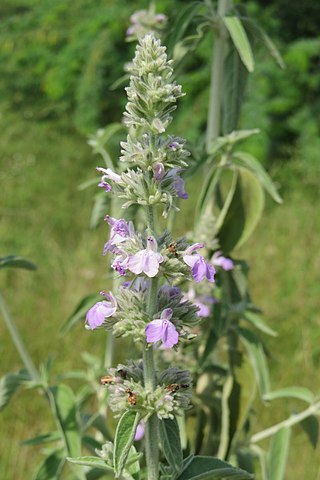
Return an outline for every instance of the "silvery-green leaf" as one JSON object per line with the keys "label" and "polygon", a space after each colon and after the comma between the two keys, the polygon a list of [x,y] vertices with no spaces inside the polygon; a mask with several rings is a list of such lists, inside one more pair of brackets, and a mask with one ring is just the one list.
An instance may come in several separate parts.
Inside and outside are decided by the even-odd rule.
{"label": "silvery-green leaf", "polygon": [[113,468],[106,464],[106,463],[103,459],[96,456],[84,456],[80,457],[67,457],[68,462],[78,465],[87,466],[94,468],[95,468],[106,471],[113,472]]}
{"label": "silvery-green leaf", "polygon": [[261,394],[263,396],[270,392],[270,384],[269,373],[266,359],[262,342],[260,341],[259,337],[249,330],[244,328],[240,328],[238,329],[240,336],[240,338],[244,344],[248,352],[250,360],[254,369]]}
{"label": "silvery-green leaf", "polygon": [[292,386],[269,392],[263,396],[264,400],[270,401],[275,399],[282,398],[294,398],[302,400],[310,404],[314,401],[314,396],[312,392],[308,389],[304,387]]}
{"label": "silvery-green leaf", "polygon": [[268,473],[268,478],[272,480],[284,480],[290,441],[290,435],[291,431],[290,428],[285,427],[280,430],[272,437],[271,442],[270,450],[269,452],[267,469]]}
{"label": "silvery-green leaf", "polygon": [[176,418],[172,419],[164,419],[159,422],[160,442],[161,442],[162,450],[169,464],[175,472],[179,472],[181,470],[183,457],[182,452],[180,438],[179,427]]}
{"label": "silvery-green leaf", "polygon": [[252,50],[246,33],[241,22],[238,17],[234,16],[230,16],[226,17],[223,17],[223,21],[226,27],[229,32],[235,47],[240,55],[242,61],[250,73],[254,70],[254,62]]}
{"label": "silvery-green leaf", "polygon": [[275,337],[279,334],[272,329],[262,320],[260,316],[259,316],[255,313],[250,311],[246,311],[244,314],[244,318],[259,330],[271,336]]}
{"label": "silvery-green leaf", "polygon": [[277,203],[282,203],[282,199],[279,194],[275,186],[270,177],[258,160],[250,154],[243,152],[237,152],[239,151],[233,153],[233,157],[237,163],[250,170],[254,173],[260,182],[263,187],[269,194]]}
{"label": "silvery-green leaf", "polygon": [[198,480],[202,479],[213,480],[250,480],[255,478],[250,474],[225,462],[213,457],[199,456],[194,456],[191,461],[188,458],[188,466],[183,469],[182,473],[178,476],[176,480]]}
{"label": "silvery-green leaf", "polygon": [[116,479],[120,476],[125,466],[128,455],[131,447],[133,443],[136,430],[138,424],[140,419],[140,416],[138,412],[130,411],[126,411],[121,417],[118,423],[115,435],[114,446],[114,468]]}

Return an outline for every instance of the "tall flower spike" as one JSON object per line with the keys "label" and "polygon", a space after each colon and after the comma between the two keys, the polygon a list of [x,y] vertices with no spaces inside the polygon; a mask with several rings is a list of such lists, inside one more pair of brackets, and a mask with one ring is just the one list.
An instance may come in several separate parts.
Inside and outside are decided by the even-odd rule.
{"label": "tall flower spike", "polygon": [[173,118],[169,115],[175,108],[176,99],[182,96],[181,87],[171,80],[173,70],[171,66],[172,62],[167,60],[166,49],[153,35],[149,34],[139,40],[135,57],[130,67],[130,85],[126,89],[128,97],[128,101],[124,115],[124,123],[129,127],[143,127],[147,130],[156,134],[163,133]]}

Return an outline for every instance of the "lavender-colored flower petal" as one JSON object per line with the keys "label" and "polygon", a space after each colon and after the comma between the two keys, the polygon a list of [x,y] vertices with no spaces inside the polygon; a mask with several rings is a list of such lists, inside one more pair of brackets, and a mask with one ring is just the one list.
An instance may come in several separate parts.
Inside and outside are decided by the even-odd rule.
{"label": "lavender-colored flower petal", "polygon": [[142,421],[140,421],[137,427],[134,439],[136,441],[141,441],[144,436],[145,430],[144,426],[144,422]]}
{"label": "lavender-colored flower petal", "polygon": [[149,249],[145,249],[136,253],[135,255],[129,257],[127,267],[130,271],[138,275],[144,273],[151,278],[157,275],[159,270],[159,265],[164,259],[160,253],[154,251]]}
{"label": "lavender-colored flower petal", "polygon": [[214,255],[211,260],[214,266],[220,266],[223,270],[228,271],[233,269],[234,268],[234,264],[232,260],[221,255],[215,256],[217,255]]}
{"label": "lavender-colored flower petal", "polygon": [[177,344],[179,339],[179,335],[173,323],[167,320],[165,320],[166,326],[165,324],[163,339],[162,337],[163,345],[167,348],[171,348],[176,344]]}
{"label": "lavender-colored flower petal", "polygon": [[197,314],[198,317],[208,317],[210,314],[210,310],[209,306],[205,305],[204,303],[197,299],[194,302],[195,305],[199,307]]}
{"label": "lavender-colored flower petal", "polygon": [[157,181],[161,180],[164,176],[165,174],[165,170],[164,167],[162,163],[158,162],[159,163],[155,163],[153,167],[154,175],[153,179]]}
{"label": "lavender-colored flower petal", "polygon": [[108,192],[112,190],[111,186],[105,181],[102,181],[102,179],[98,185],[98,187],[103,188],[105,188],[106,192]]}
{"label": "lavender-colored flower petal", "polygon": [[195,264],[199,259],[200,255],[199,254],[196,254],[192,255],[184,255],[183,258],[184,262],[190,267],[193,268]]}
{"label": "lavender-colored flower petal", "polygon": [[215,268],[207,262],[205,260],[201,255],[197,255],[198,259],[195,263],[192,268],[192,275],[196,282],[199,282],[206,278],[211,282],[214,282]]}
{"label": "lavender-colored flower petal", "polygon": [[104,300],[96,303],[94,306],[89,309],[86,316],[86,320],[89,326],[93,330],[100,326],[104,323],[105,319],[113,315],[117,308],[117,304],[116,300],[111,293],[106,295],[103,291],[102,293],[109,301]]}
{"label": "lavender-colored flower petal", "polygon": [[107,169],[100,167],[96,167],[96,171],[103,174],[102,177],[102,181],[104,181],[107,179],[111,180],[117,183],[122,183],[122,179],[120,175],[115,173],[112,169],[108,168]]}
{"label": "lavender-colored flower petal", "polygon": [[187,248],[185,252],[186,255],[190,255],[199,249],[203,248],[205,245],[202,243],[195,243]]}
{"label": "lavender-colored flower petal", "polygon": [[161,340],[164,334],[164,321],[160,319],[157,319],[152,321],[146,326],[145,331],[148,344],[149,343],[154,343]]}
{"label": "lavender-colored flower petal", "polygon": [[174,311],[170,308],[167,308],[163,310],[160,317],[161,320],[170,320],[172,316],[173,312]]}

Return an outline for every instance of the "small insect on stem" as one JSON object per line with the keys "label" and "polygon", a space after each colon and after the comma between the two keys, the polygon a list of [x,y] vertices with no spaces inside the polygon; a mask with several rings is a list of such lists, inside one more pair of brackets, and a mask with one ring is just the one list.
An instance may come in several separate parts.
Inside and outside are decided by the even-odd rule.
{"label": "small insect on stem", "polygon": [[137,394],[132,391],[131,389],[127,389],[126,392],[128,395],[128,403],[131,405],[136,405],[137,401]]}
{"label": "small insect on stem", "polygon": [[109,385],[114,383],[114,377],[110,375],[106,375],[106,376],[101,377],[100,381],[101,385]]}
{"label": "small insect on stem", "polygon": [[177,248],[177,244],[174,240],[174,242],[172,242],[168,245],[167,250],[176,257],[178,257]]}
{"label": "small insect on stem", "polygon": [[188,384],[170,384],[165,387],[165,390],[169,391],[169,392],[174,394],[175,393],[179,390],[189,388],[190,385]]}

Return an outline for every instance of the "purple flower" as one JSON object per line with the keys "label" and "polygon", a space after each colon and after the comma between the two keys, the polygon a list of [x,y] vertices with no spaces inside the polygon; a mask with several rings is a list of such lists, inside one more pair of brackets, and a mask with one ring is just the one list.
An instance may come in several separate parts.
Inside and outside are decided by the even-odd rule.
{"label": "purple flower", "polygon": [[109,168],[106,169],[101,167],[96,167],[97,171],[103,174],[101,178],[101,180],[98,186],[104,188],[108,193],[112,189],[110,185],[107,181],[107,180],[111,180],[117,183],[122,183],[122,179],[120,175],[119,175],[114,172]]}
{"label": "purple flower", "polygon": [[146,326],[145,331],[148,343],[155,343],[161,340],[165,348],[171,348],[178,343],[179,335],[174,324],[170,320],[173,313],[172,309],[168,308],[162,311],[160,319],[153,320]]}
{"label": "purple flower", "polygon": [[234,268],[234,264],[232,260],[221,255],[221,252],[218,251],[217,253],[216,251],[211,259],[211,263],[212,261],[213,265],[221,267],[223,270],[228,271],[233,269]]}
{"label": "purple flower", "polygon": [[164,166],[161,162],[158,162],[153,165],[154,176],[154,180],[158,181],[163,179],[164,175],[165,175],[165,171]]}
{"label": "purple flower", "polygon": [[127,267],[129,270],[137,275],[144,273],[151,278],[157,275],[159,270],[159,265],[163,262],[164,258],[161,254],[157,252],[157,243],[154,237],[150,236],[147,240],[147,248],[138,252],[128,258]]}
{"label": "purple flower", "polygon": [[141,420],[138,425],[136,431],[134,439],[136,441],[141,441],[144,436],[145,430],[144,426],[144,422],[145,421]]}
{"label": "purple flower", "polygon": [[110,237],[109,241],[105,243],[103,252],[104,256],[108,251],[113,251],[114,247],[123,242],[129,237],[132,237],[134,234],[134,228],[132,222],[127,222],[123,219],[117,220],[110,216],[106,215],[105,219],[111,227]]}
{"label": "purple flower", "polygon": [[187,199],[188,195],[185,191],[185,182],[180,176],[180,174],[183,170],[179,168],[175,168],[171,170],[165,175],[164,179],[171,179],[172,183],[171,184],[172,186],[175,190],[178,196],[179,197],[183,199]]}
{"label": "purple flower", "polygon": [[112,268],[122,276],[125,276],[126,274],[127,264],[128,258],[127,254],[123,251],[120,251],[119,249],[120,254],[116,256],[114,260],[111,265]]}
{"label": "purple flower", "polygon": [[199,317],[209,317],[210,315],[210,305],[216,303],[217,303],[217,301],[215,297],[211,296],[196,296],[196,292],[195,292],[194,288],[189,288],[188,292],[184,295],[185,299],[190,301],[196,305],[199,309],[197,313],[198,318]]}
{"label": "purple flower", "polygon": [[115,312],[117,308],[117,302],[115,298],[111,292],[108,294],[104,292],[100,292],[100,294],[106,297],[107,301],[105,300],[98,302],[92,307],[88,311],[86,316],[86,320],[91,330],[101,326],[104,322],[106,318],[111,317]]}
{"label": "purple flower", "polygon": [[210,263],[206,262],[205,258],[198,253],[194,253],[198,248],[203,248],[204,244],[196,243],[186,249],[183,259],[186,264],[191,267],[192,275],[196,282],[199,282],[206,278],[211,282],[214,282],[215,269]]}
{"label": "purple flower", "polygon": [[161,286],[159,290],[159,293],[161,293],[170,297],[173,297],[180,294],[181,293],[181,289],[179,287],[170,285],[168,284],[164,284],[166,285]]}

